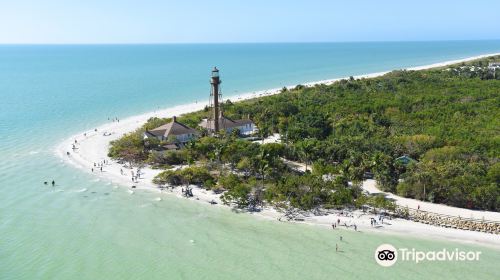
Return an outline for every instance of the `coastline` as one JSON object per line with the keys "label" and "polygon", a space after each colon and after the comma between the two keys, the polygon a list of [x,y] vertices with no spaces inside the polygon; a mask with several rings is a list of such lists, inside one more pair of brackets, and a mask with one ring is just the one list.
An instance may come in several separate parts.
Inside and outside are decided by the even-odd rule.
{"label": "coastline", "polygon": [[[134,192],[132,185],[139,189],[156,192],[160,195],[168,194],[182,197],[180,189],[176,188],[172,191],[161,191],[151,182],[152,178],[161,171],[152,169],[148,167],[142,169],[142,173],[138,183],[133,183],[129,175],[131,170],[125,168],[107,157],[109,142],[119,138],[124,134],[135,130],[152,117],[170,117],[200,110],[206,106],[209,102],[197,102],[168,108],[126,118],[117,122],[109,122],[97,127],[97,132],[93,131],[81,132],[66,139],[55,147],[55,153],[64,162],[90,173],[95,163],[106,160],[110,163],[104,165],[102,173],[96,167],[93,174],[108,181],[127,187],[130,194]],[[389,234],[411,235],[415,237],[436,238],[470,244],[476,244],[490,246],[500,249],[500,241],[496,235],[479,232],[466,231],[432,226],[400,219],[390,220],[389,223],[379,228],[372,228],[368,220],[374,215],[363,215],[359,217],[348,217],[331,214],[326,216],[317,216],[305,217],[303,223],[331,227],[332,222],[338,219],[349,224],[356,224],[361,231]],[[194,200],[205,203],[215,200],[218,207],[228,207],[223,205],[217,194],[197,188],[193,188]],[[415,67],[405,68],[409,70],[421,70],[454,64],[500,54],[495,53]],[[280,93],[281,87],[228,97],[234,102]],[[277,220],[282,214],[270,207],[266,207],[263,211],[251,214],[255,216],[268,219]],[[319,84],[331,84],[344,78],[331,79],[305,83],[304,86],[313,86]],[[372,78],[381,76],[391,71],[386,71],[362,75],[353,78]],[[76,149],[73,153],[70,146],[77,140]],[[108,136],[103,136],[104,131],[112,134]],[[120,169],[124,169],[125,175],[121,174]],[[65,152],[71,152],[68,157]],[[355,216],[362,213],[355,212]]]}

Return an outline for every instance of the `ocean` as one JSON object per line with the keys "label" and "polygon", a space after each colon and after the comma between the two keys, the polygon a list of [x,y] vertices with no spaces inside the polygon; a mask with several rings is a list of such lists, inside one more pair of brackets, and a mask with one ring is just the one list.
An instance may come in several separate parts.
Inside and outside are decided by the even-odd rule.
{"label": "ocean", "polygon": [[[314,81],[423,65],[500,51],[500,41],[450,41],[443,42],[310,43],[284,44],[183,44],[161,45],[0,45],[0,279],[316,279],[403,278],[490,279],[499,278],[500,251],[485,247],[404,236],[334,231],[321,227],[270,221],[166,195],[159,202],[157,193],[138,191],[131,196],[125,188],[103,181],[63,163],[54,154],[54,148],[60,141],[78,132],[91,129],[115,117],[120,118],[181,104],[208,100],[210,71],[215,65],[221,70],[223,99],[243,93]],[[383,243],[426,250],[445,248],[482,251],[481,262],[447,262],[399,263],[389,269],[378,266],[374,259],[374,249]],[[56,180],[54,188],[42,182]],[[343,252],[334,252],[337,242]]]}

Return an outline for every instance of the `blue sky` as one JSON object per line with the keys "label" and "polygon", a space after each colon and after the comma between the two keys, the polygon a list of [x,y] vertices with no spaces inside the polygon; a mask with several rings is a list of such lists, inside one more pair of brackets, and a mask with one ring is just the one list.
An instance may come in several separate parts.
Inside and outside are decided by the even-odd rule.
{"label": "blue sky", "polygon": [[229,0],[196,1],[140,0],[0,0],[0,43],[170,43],[259,42],[312,42],[347,41],[395,41],[500,39],[500,0],[352,0],[287,0],[249,0],[245,1]]}

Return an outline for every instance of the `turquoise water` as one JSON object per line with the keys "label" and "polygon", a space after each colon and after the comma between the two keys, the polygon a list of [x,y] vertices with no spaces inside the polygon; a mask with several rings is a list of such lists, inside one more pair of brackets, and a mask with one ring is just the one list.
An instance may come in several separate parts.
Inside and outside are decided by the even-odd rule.
{"label": "turquoise water", "polygon": [[[0,279],[333,279],[405,277],[409,279],[432,278],[462,278],[488,279],[499,278],[500,273],[496,267],[500,260],[499,252],[491,249],[437,241],[349,232],[342,232],[345,242],[339,242],[337,232],[317,227],[285,224],[257,219],[248,215],[166,196],[162,201],[155,201],[159,194],[140,192],[130,195],[125,190],[61,163],[53,154],[53,148],[63,138],[106,122],[108,117],[124,117],[156,109],[195,101],[208,99],[210,69],[216,64],[221,70],[225,98],[241,93],[312,81],[421,65],[500,51],[500,41],[468,41],[464,42],[277,44],[178,45],[30,46],[5,45],[0,47]],[[382,243],[425,249],[457,248],[464,249],[480,249],[483,253],[481,262],[401,264],[388,268],[379,267],[373,260],[374,249]],[[41,182],[56,179],[57,187],[45,187]],[[344,253],[335,253],[335,243],[339,243]]]}

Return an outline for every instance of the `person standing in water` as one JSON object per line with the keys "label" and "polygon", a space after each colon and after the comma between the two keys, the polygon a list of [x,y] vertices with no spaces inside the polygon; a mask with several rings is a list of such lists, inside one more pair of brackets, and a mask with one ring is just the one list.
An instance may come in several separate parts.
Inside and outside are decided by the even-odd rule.
{"label": "person standing in water", "polygon": [[52,180],[52,186],[55,186],[55,182],[56,181]]}

